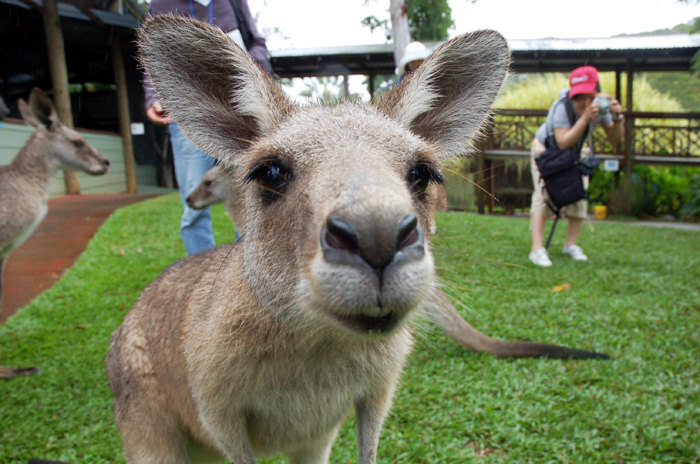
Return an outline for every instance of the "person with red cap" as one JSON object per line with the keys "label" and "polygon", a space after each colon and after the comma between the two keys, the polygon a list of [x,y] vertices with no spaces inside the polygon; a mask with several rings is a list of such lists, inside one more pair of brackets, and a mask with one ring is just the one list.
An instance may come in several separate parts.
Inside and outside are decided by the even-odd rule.
{"label": "person with red cap", "polygon": [[[621,140],[623,133],[623,116],[620,102],[601,92],[597,69],[591,66],[583,66],[572,71],[569,77],[570,89],[565,89],[560,92],[559,97],[551,106],[545,123],[540,126],[535,135],[531,150],[531,166],[534,189],[530,210],[532,246],[529,258],[534,264],[545,267],[553,265],[543,244],[547,218],[553,214],[547,204],[548,195],[543,185],[535,160],[545,149],[545,143],[548,136],[562,149],[570,148],[580,154],[585,140],[591,137],[596,124],[601,125],[612,144]],[[565,245],[563,252],[577,261],[587,261],[588,258],[576,243],[583,221],[587,217],[588,202],[584,199],[562,208],[562,215],[567,218],[568,226]],[[587,188],[587,177],[583,181]],[[591,151],[585,148],[583,153]]]}

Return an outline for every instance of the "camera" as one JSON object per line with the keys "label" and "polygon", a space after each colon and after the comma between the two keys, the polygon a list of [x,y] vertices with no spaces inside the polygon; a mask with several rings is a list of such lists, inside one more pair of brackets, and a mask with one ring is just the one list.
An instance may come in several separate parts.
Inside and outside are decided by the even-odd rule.
{"label": "camera", "polygon": [[610,113],[611,109],[610,99],[607,97],[599,95],[594,98],[593,102],[598,102],[599,106],[599,110],[598,114],[601,116],[608,115],[606,114]]}

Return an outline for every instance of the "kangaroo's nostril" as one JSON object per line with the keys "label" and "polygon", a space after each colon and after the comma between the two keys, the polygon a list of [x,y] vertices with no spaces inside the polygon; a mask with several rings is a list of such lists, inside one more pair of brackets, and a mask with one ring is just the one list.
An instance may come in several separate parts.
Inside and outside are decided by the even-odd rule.
{"label": "kangaroo's nostril", "polygon": [[336,216],[329,216],[326,222],[325,240],[328,245],[333,248],[346,250],[354,253],[358,251],[359,246],[357,233],[354,227],[350,223]]}
{"label": "kangaroo's nostril", "polygon": [[414,244],[419,240],[420,236],[418,229],[418,219],[414,213],[410,213],[404,217],[399,224],[397,239],[397,251]]}
{"label": "kangaroo's nostril", "polygon": [[110,161],[107,159],[105,159],[103,163],[106,166],[110,166]]}

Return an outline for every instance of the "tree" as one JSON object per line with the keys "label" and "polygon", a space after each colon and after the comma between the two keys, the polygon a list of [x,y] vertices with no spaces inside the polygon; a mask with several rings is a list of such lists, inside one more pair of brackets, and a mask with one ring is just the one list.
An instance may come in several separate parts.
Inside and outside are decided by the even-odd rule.
{"label": "tree", "polygon": [[[403,13],[407,20],[409,34],[412,40],[428,42],[446,40],[449,36],[449,30],[454,29],[454,22],[448,0],[390,0],[390,12]],[[360,22],[372,31],[379,29],[383,32],[388,40],[392,40],[395,18],[392,13],[391,21],[386,18],[381,19],[374,16],[367,16]],[[475,4],[477,0],[468,0]]]}
{"label": "tree", "polygon": [[448,39],[449,35],[449,30],[454,29],[454,21],[451,15],[451,9],[447,0],[406,0],[408,15],[408,24],[410,34],[413,40],[424,42],[435,41],[443,41]]}
{"label": "tree", "polygon": [[403,59],[405,48],[411,42],[408,21],[408,6],[405,2],[405,0],[390,0],[390,7],[389,11],[391,16],[391,24],[393,33],[394,51],[394,57],[395,63],[399,63]]}
{"label": "tree", "polygon": [[[403,51],[406,45],[412,40],[425,42],[446,40],[449,36],[449,30],[454,29],[454,21],[451,14],[451,9],[447,0],[390,0],[390,19],[381,19],[374,16],[365,17],[361,22],[372,31],[379,28],[389,40],[393,38],[395,46],[394,55],[397,64],[403,55]],[[473,2],[477,0],[467,0]]]}

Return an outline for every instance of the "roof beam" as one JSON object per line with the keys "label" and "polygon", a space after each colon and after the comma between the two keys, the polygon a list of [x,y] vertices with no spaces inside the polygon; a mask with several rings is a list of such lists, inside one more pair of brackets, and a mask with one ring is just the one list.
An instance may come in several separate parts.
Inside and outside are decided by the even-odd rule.
{"label": "roof beam", "polygon": [[41,5],[32,0],[19,0],[23,3],[33,9],[41,13],[43,13],[43,9]]}

